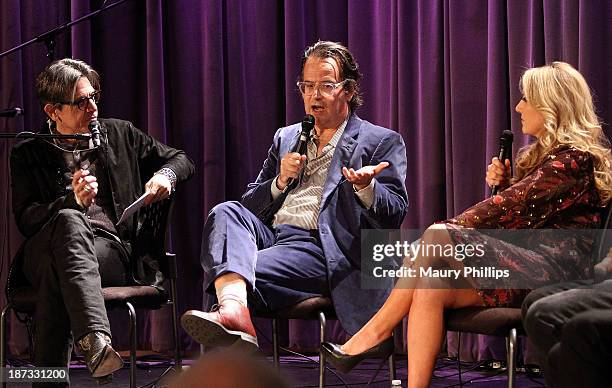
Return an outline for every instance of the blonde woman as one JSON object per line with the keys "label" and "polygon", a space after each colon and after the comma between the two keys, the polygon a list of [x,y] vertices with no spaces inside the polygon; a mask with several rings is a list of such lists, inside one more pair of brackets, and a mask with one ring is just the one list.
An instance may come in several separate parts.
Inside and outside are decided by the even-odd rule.
{"label": "blonde woman", "polygon": [[[488,167],[486,181],[491,186],[500,185],[499,194],[477,204],[454,218],[430,227],[421,238],[426,243],[457,243],[461,233],[454,232],[474,229],[597,229],[600,223],[600,209],[608,203],[612,195],[611,159],[609,145],[594,112],[590,90],[582,75],[567,63],[555,62],[546,66],[529,69],[523,74],[520,84],[523,97],[516,106],[516,111],[521,114],[522,132],[535,137],[535,141],[520,151],[515,164],[516,175],[511,178],[509,160],[502,162],[494,158]],[[408,387],[429,387],[434,364],[443,339],[443,314],[445,309],[473,306],[508,306],[519,307],[528,290],[515,289],[441,288],[406,285],[402,278],[398,283],[383,306],[372,319],[343,346],[327,343],[323,344],[328,360],[340,370],[347,372],[364,358],[376,356],[386,357],[393,350],[392,331],[404,317],[408,316],[407,342],[408,358]],[[515,248],[503,260],[511,260],[512,271],[527,279],[544,282],[553,278],[559,281],[587,277],[592,242],[573,241],[564,241],[563,249],[572,249],[579,253],[571,265],[558,264],[556,255]],[[415,262],[435,263],[437,257],[417,257]]]}

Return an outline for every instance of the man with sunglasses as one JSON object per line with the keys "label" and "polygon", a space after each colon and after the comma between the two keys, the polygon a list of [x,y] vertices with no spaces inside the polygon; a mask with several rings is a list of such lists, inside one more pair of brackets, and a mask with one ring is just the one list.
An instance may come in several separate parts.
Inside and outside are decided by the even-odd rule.
{"label": "man with sunglasses", "polygon": [[[377,228],[395,229],[399,227],[407,210],[406,175],[406,150],[399,133],[372,124],[359,118],[354,111],[363,103],[359,90],[360,72],[351,52],[339,43],[320,41],[303,51],[300,79],[297,85],[303,100],[305,112],[315,118],[313,134],[306,144],[306,152],[301,155],[293,150],[300,136],[300,123],[277,130],[263,167],[254,183],[249,184],[241,202],[227,202],[217,205],[210,213],[204,227],[201,260],[204,271],[204,291],[216,295],[217,307],[211,312],[192,310],[185,313],[181,320],[183,327],[198,342],[208,346],[234,345],[254,350],[258,345],[248,306],[260,311],[275,311],[312,297],[321,296],[331,297],[338,316],[344,328],[350,332],[356,331],[378,310],[392,286],[392,279],[381,280],[377,289],[362,289],[360,280],[361,252],[361,230]],[[293,185],[297,181],[297,186],[288,192],[282,192]]]}
{"label": "man with sunglasses", "polygon": [[95,146],[92,139],[84,140],[59,139],[55,140],[29,139],[14,146],[11,155],[11,177],[13,210],[17,226],[26,239],[13,263],[13,270],[21,270],[38,294],[35,315],[35,365],[43,367],[67,367],[74,342],[84,355],[92,377],[103,378],[122,366],[121,357],[112,349],[110,328],[100,287],[128,285],[136,282],[161,286],[162,279],[157,272],[155,263],[134,257],[136,273],[130,273],[131,238],[135,235],[136,221],[134,216],[119,224],[118,220],[125,208],[142,194],[147,193],[146,203],[151,203],[169,197],[178,182],[188,179],[193,173],[193,164],[183,151],[166,146],[134,127],[130,122],[114,119],[98,119],[98,104],[100,97],[99,74],[87,64],[79,60],[64,59],[51,63],[38,77],[36,83],[37,93],[46,116],[50,133],[68,135],[89,133],[92,125],[100,127],[100,146]]}

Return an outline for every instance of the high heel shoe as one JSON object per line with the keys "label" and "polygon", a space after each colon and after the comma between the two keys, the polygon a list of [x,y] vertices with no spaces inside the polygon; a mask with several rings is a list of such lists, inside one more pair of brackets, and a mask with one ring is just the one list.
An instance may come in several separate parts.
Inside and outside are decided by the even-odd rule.
{"label": "high heel shoe", "polygon": [[379,358],[386,359],[394,352],[394,344],[393,335],[377,345],[361,353],[354,355],[350,355],[341,350],[341,346],[339,345],[328,342],[323,342],[321,345],[327,361],[328,361],[337,369],[344,373],[348,373],[358,364],[365,359],[372,358]]}

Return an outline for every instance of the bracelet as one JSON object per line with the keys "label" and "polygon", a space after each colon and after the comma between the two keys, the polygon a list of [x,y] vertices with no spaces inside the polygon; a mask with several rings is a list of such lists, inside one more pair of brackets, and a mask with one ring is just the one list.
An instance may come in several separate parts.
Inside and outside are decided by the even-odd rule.
{"label": "bracelet", "polygon": [[175,190],[176,185],[177,181],[177,177],[174,171],[168,167],[164,167],[153,174],[156,175],[162,175],[168,178],[171,184],[172,191],[174,192]]}

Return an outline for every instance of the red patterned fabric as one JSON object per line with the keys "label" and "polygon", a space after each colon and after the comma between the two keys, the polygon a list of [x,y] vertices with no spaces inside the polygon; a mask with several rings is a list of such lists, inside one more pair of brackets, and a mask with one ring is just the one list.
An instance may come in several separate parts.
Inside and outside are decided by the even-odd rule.
{"label": "red patterned fabric", "polygon": [[[541,165],[518,182],[496,195],[477,204],[455,217],[445,221],[453,239],[457,242],[462,239],[461,233],[452,233],[465,228],[486,229],[597,229],[600,224],[600,214],[601,202],[594,183],[593,162],[590,154],[569,146],[563,145],[554,149]],[[541,240],[526,242],[530,245],[517,246],[495,239],[489,239],[486,244],[490,253],[488,260],[492,258],[500,267],[507,268],[528,280],[544,284],[551,279],[571,279],[584,278],[590,275],[590,254],[593,247],[593,239],[569,239],[562,241],[540,241],[544,238],[542,233],[533,233],[534,237]],[[519,306],[529,290],[507,288],[477,289],[486,306]],[[569,262],[559,263],[559,254],[573,249],[580,254]],[[544,251],[525,249],[526,246],[533,247],[547,245],[548,249]],[[484,232],[481,238],[486,239]]]}

